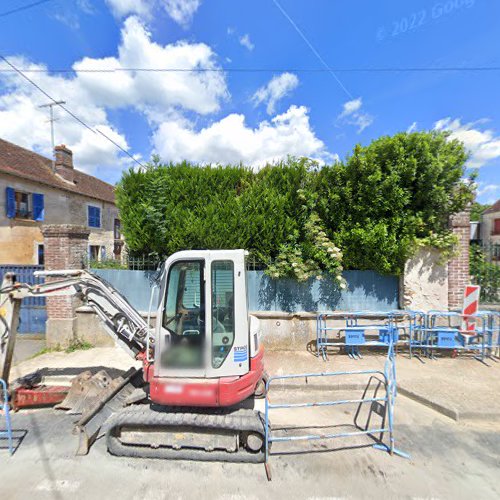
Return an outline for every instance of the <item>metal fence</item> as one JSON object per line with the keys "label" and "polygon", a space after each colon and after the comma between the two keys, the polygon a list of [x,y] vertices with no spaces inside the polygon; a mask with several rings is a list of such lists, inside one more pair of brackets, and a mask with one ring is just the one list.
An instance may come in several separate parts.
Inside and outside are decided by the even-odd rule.
{"label": "metal fence", "polygon": [[[20,314],[20,320],[18,329],[18,333],[25,334],[45,334],[45,330],[47,318],[46,301],[45,297],[27,297],[22,300]],[[9,272],[15,274],[17,282],[27,283],[31,285],[40,284],[44,283],[44,278],[35,276],[35,271],[45,270],[43,266],[33,265],[0,265],[0,285],[5,274]]]}
{"label": "metal fence", "polygon": [[470,250],[470,273],[475,284],[481,285],[481,302],[487,304],[500,304],[500,244],[485,243],[481,244],[477,243],[472,243]]}
{"label": "metal fence", "polygon": [[[371,437],[374,441],[371,447],[407,458],[411,458],[408,454],[395,447],[394,426],[394,410],[397,393],[395,358],[393,342],[389,342],[387,356],[383,371],[379,370],[368,370],[333,372],[324,372],[278,375],[270,377],[266,383],[265,412],[265,459],[267,478],[271,481],[271,472],[269,463],[272,443],[278,443],[319,440],[324,441],[337,438],[348,438],[365,435]],[[270,397],[271,387],[290,380],[305,379],[306,383],[310,380],[325,378],[340,379],[346,377],[367,377],[367,383],[361,397],[345,399],[330,399],[326,401],[312,401],[313,397],[309,396],[307,402],[275,402],[275,394],[272,403]],[[310,427],[301,420],[299,425],[272,428],[270,421],[270,412],[282,409],[296,409],[307,408],[313,411],[313,409],[354,405],[355,409],[353,421],[337,422],[328,427],[330,432],[323,427],[319,433],[317,425]],[[362,423],[360,418],[361,407],[366,404],[369,409],[367,417]],[[342,421],[349,412],[345,409],[341,415]],[[379,417],[378,423],[372,423],[372,417]]]}

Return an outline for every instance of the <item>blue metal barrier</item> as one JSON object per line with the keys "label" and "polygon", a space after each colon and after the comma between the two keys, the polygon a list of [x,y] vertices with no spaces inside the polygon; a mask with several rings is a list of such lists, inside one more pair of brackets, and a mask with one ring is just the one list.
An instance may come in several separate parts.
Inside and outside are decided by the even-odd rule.
{"label": "blue metal barrier", "polygon": [[474,331],[465,330],[463,324],[465,316],[460,312],[440,311],[429,311],[425,316],[424,324],[415,329],[410,342],[410,357],[414,354],[415,350],[427,358],[435,359],[435,351],[444,350],[471,352],[476,354],[476,358],[482,360],[493,355],[496,334],[498,339],[498,313],[487,311],[479,311],[475,314],[466,316],[468,321],[475,320],[476,327]]}
{"label": "blue metal barrier", "polygon": [[[363,435],[381,435],[373,447],[407,458],[409,455],[395,448],[394,429],[394,413],[395,399],[397,394],[395,358],[393,342],[388,343],[388,353],[383,372],[379,370],[369,370],[296,374],[273,376],[269,378],[266,384],[265,413],[265,454],[266,470],[269,480],[271,476],[269,462],[271,442],[302,441],[339,438]],[[352,432],[347,432],[320,434],[308,434],[296,436],[279,436],[273,435],[269,414],[273,409],[289,409],[334,406],[347,404],[358,404],[358,409],[354,420],[357,430]],[[370,376],[362,397],[357,399],[348,399],[319,402],[286,403],[272,404],[269,397],[271,387],[276,380],[286,380],[303,378],[308,379],[318,377],[332,377],[355,376]],[[365,403],[383,405],[383,415],[382,424],[377,428],[362,429],[355,423],[361,407]],[[384,396],[378,397],[365,397],[372,379],[373,378],[381,382],[384,388]],[[383,434],[389,434],[389,444],[383,443]]]}
{"label": "blue metal barrier", "polygon": [[[377,311],[369,312],[354,312],[318,313],[317,318],[316,344],[317,356],[327,360],[327,347],[343,347],[349,356],[354,359],[362,358],[359,347],[388,347],[390,343],[394,345],[409,345],[419,317],[420,312],[396,310],[398,311],[382,312]],[[328,326],[328,321],[336,321],[344,321],[342,326]],[[337,333],[337,339],[330,338]]]}
{"label": "blue metal barrier", "polygon": [[5,420],[6,426],[6,430],[0,432],[0,436],[2,439],[5,435],[8,440],[8,446],[10,454],[12,455],[14,450],[13,445],[13,440],[12,429],[9,410],[8,394],[6,382],[0,378],[1,394],[1,409],[3,413]]}

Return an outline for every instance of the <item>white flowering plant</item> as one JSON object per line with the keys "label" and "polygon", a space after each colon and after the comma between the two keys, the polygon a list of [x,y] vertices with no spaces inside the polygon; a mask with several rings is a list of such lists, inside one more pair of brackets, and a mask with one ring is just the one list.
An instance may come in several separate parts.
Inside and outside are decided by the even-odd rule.
{"label": "white flowering plant", "polygon": [[275,261],[267,268],[266,273],[273,278],[292,277],[302,282],[314,277],[320,281],[326,271],[341,289],[346,288],[346,282],[342,275],[342,252],[331,240],[327,235],[322,225],[321,220],[317,213],[313,211],[308,215],[304,224],[302,238],[300,232],[296,231],[289,237],[289,241],[285,244],[280,246],[278,255]]}

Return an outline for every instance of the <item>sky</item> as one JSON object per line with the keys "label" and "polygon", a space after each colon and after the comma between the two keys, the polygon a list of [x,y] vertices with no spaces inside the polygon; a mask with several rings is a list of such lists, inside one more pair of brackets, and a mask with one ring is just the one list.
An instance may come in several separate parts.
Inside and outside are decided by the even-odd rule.
{"label": "sky", "polygon": [[[405,2],[394,0],[251,0],[1,0],[0,5],[0,54],[34,83],[29,82],[4,61],[0,61],[0,137],[49,156],[51,148],[48,108],[39,108],[53,99],[66,101],[65,106],[79,121],[57,106],[55,110],[55,144],[65,143],[73,150],[76,167],[112,183],[118,181],[123,170],[146,162],[156,153],[164,162],[187,160],[199,163],[243,163],[256,169],[288,155],[308,156],[326,164],[346,157],[357,143],[366,145],[378,137],[403,131],[446,130],[465,144],[470,153],[469,169],[478,169],[478,201],[490,204],[500,197],[500,2],[496,0],[416,0]],[[470,68],[466,71],[421,71],[434,68]],[[141,71],[137,69],[167,69],[171,71]]]}

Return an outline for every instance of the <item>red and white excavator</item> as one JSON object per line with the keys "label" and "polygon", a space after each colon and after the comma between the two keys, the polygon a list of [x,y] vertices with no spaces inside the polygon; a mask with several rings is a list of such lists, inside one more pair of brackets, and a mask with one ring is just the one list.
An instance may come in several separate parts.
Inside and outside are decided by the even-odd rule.
{"label": "red and white excavator", "polygon": [[121,377],[110,381],[105,375],[99,380],[93,379],[94,389],[89,391],[86,377],[76,377],[67,399],[72,400],[69,406],[74,406],[79,391],[87,395],[86,402],[81,408],[82,415],[75,428],[80,437],[79,454],[86,454],[97,435],[105,433],[109,452],[115,455],[142,457],[243,462],[263,462],[265,443],[264,425],[260,414],[244,402],[251,396],[262,396],[265,391],[264,351],[259,342],[259,320],[249,315],[248,308],[244,250],[193,250],[179,252],[169,257],[162,268],[159,286],[159,298],[154,328],[132,307],[125,297],[104,280],[84,270],[47,271],[38,273],[50,279],[40,286],[17,283],[13,274],[6,275],[0,289],[0,378],[8,380],[18,323],[21,300],[26,297],[76,295],[95,310],[106,330],[117,342],[142,363],[142,369],[132,369]]}

